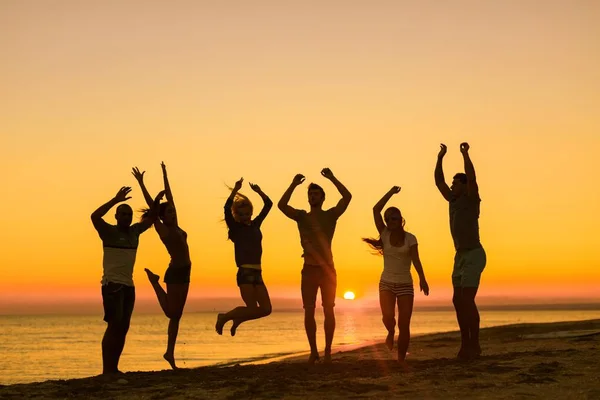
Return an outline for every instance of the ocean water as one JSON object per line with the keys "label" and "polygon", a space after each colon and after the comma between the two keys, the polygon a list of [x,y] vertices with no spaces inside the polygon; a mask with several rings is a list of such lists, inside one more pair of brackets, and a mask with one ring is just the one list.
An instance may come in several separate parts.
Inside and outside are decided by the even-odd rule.
{"label": "ocean water", "polygon": [[[26,383],[54,379],[80,378],[97,375],[101,372],[101,341],[105,328],[101,315],[83,316],[55,315],[38,316],[0,316],[0,384]],[[306,352],[308,348],[303,325],[303,312],[275,312],[267,318],[247,322],[239,328],[235,337],[229,335],[229,323],[225,328],[223,337],[214,332],[216,313],[187,313],[182,320],[176,352],[179,367],[193,367],[227,363],[252,359],[261,359]],[[166,345],[167,320],[163,315],[143,314],[134,314],[120,365],[122,371],[149,371],[167,369],[168,365],[162,358]],[[364,311],[349,310],[336,313],[337,325],[333,346],[354,345],[384,339],[386,333],[381,321],[379,309]],[[516,323],[569,321],[600,318],[600,310],[514,310],[508,311],[480,310],[482,327],[503,325]],[[454,311],[414,311],[411,324],[411,335],[457,330]],[[318,344],[321,352],[324,346],[324,336],[322,326],[322,313],[317,312]]]}

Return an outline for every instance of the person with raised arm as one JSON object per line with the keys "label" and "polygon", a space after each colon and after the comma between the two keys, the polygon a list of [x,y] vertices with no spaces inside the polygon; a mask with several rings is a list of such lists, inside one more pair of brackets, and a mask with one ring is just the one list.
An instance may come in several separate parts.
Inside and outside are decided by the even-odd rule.
{"label": "person with raised arm", "polygon": [[[169,265],[164,275],[165,291],[159,282],[160,276],[154,273],[149,268],[144,269],[155,292],[160,305],[165,315],[169,319],[167,348],[163,357],[173,369],[177,369],[174,355],[180,322],[186,302],[189,289],[191,270],[191,261],[186,232],[179,226],[177,213],[172,192],[168,179],[166,165],[161,162],[165,192],[167,201],[159,205],[158,212],[158,217],[154,222],[154,227],[171,258]],[[135,166],[132,172],[140,186],[145,198],[148,203],[151,198],[145,186],[143,179],[145,171],[142,172]]]}
{"label": "person with raised arm", "polygon": [[303,305],[305,313],[304,319],[305,329],[311,352],[308,361],[311,365],[320,359],[316,341],[316,327],[315,314],[317,293],[320,288],[324,317],[325,343],[324,359],[325,363],[331,363],[331,350],[335,329],[335,315],[334,311],[337,283],[337,276],[331,248],[333,238],[338,218],[345,212],[352,198],[351,192],[337,179],[329,168],[324,168],[320,173],[332,182],[342,196],[336,206],[327,210],[323,210],[322,206],[325,199],[325,192],[321,186],[311,183],[308,187],[308,200],[310,207],[309,211],[295,209],[288,204],[295,188],[304,182],[305,178],[302,174],[297,174],[288,188],[278,203],[278,207],[287,217],[297,222],[303,254],[304,263],[301,275],[301,290]]}
{"label": "person with raised arm", "polygon": [[[101,282],[101,291],[103,300],[104,320],[107,324],[102,343],[103,375],[120,373],[118,365],[125,343],[135,302],[135,288],[133,278],[133,272],[139,241],[139,236],[151,226],[156,218],[158,204],[164,193],[160,193],[155,200],[150,203],[150,210],[139,223],[132,224],[133,214],[132,208],[123,202],[129,199],[130,187],[122,187],[113,198],[101,206],[91,214],[91,220],[103,243],[103,274]],[[123,203],[118,206],[115,213],[116,225],[108,224],[103,218],[107,212],[119,203]]]}
{"label": "person with raised arm", "polygon": [[383,322],[388,332],[386,343],[391,352],[393,348],[396,322],[395,317],[396,303],[398,307],[398,326],[399,332],[397,353],[400,366],[405,369],[409,369],[405,361],[410,339],[410,322],[413,310],[414,296],[414,290],[411,272],[411,264],[413,265],[419,277],[420,290],[427,296],[429,295],[429,287],[425,277],[418,249],[418,243],[415,235],[404,230],[405,221],[400,210],[396,207],[388,207],[382,217],[382,212],[385,206],[392,196],[400,192],[400,187],[394,186],[379,200],[373,208],[373,214],[375,225],[379,234],[379,238],[363,238],[376,252],[376,254],[383,255],[384,265],[379,284],[379,296]]}
{"label": "person with raised arm", "polygon": [[223,327],[228,321],[233,321],[230,332],[233,337],[239,325],[246,321],[265,317],[271,314],[272,309],[268,291],[263,280],[261,263],[262,251],[262,240],[261,225],[272,207],[273,203],[258,185],[250,183],[250,187],[262,198],[264,205],[261,211],[256,218],[252,220],[253,206],[248,198],[239,192],[243,183],[243,177],[235,183],[235,184],[224,206],[224,215],[228,230],[228,237],[234,244],[235,261],[238,268],[236,280],[242,299],[246,305],[235,308],[227,313],[218,314],[215,328],[218,334],[222,334]]}
{"label": "person with raised arm", "polygon": [[458,173],[454,175],[451,187],[446,184],[443,171],[442,163],[447,151],[447,146],[441,143],[434,175],[436,185],[443,197],[449,204],[450,229],[455,249],[454,265],[452,275],[452,282],[454,290],[453,301],[461,334],[461,346],[457,356],[461,361],[479,357],[481,353],[479,338],[480,317],[475,300],[480,283],[481,275],[487,263],[486,253],[481,243],[479,233],[480,195],[474,167],[469,154],[470,145],[464,141],[460,146],[460,151],[463,156],[465,173]]}

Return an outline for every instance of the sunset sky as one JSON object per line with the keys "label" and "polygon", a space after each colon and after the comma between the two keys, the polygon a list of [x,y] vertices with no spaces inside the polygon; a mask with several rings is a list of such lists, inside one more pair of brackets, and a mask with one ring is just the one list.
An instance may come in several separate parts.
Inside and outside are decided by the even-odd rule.
{"label": "sunset sky", "polygon": [[[347,212],[339,220],[333,247],[338,274],[338,297],[346,290],[356,291],[357,300],[375,297],[383,260],[371,254],[360,237],[376,235],[370,208],[394,184],[403,189],[389,204],[399,206],[407,220],[406,229],[417,236],[424,268],[431,288],[431,300],[418,293],[416,303],[449,299],[453,249],[449,229],[447,204],[434,186],[433,170],[441,141],[450,147],[445,163],[446,179],[462,169],[459,142],[469,141],[482,195],[481,237],[488,256],[480,296],[576,298],[600,298],[600,207],[600,2],[579,0],[431,1],[104,1],[35,1],[7,0],[0,2],[0,142],[4,189],[1,200],[0,303],[28,303],[100,301],[102,246],[88,216],[126,184],[135,188],[129,204],[136,210],[146,204],[130,171],[134,165],[146,171],[146,183],[153,196],[162,187],[160,161],[167,165],[182,227],[188,232],[193,265],[190,297],[237,296],[233,248],[221,219],[228,188],[240,177],[260,185],[276,204],[296,173],[304,173],[308,181],[295,192],[290,205],[306,209],[307,183],[320,183],[327,192],[326,208],[335,205],[340,195],[318,172],[328,166],[354,195]],[[297,226],[274,207],[263,225],[263,273],[272,297],[298,298],[302,262]],[[149,267],[162,276],[170,259],[154,229],[142,235],[134,277],[139,298],[154,296],[142,268]],[[262,201],[245,185],[243,190],[259,210]],[[114,209],[105,218],[114,224]]]}

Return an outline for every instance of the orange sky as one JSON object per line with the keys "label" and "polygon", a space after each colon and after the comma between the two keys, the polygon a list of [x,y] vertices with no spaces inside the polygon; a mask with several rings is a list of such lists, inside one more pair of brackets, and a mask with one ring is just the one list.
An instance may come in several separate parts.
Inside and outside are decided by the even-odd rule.
{"label": "orange sky", "polygon": [[[334,242],[340,295],[349,288],[364,298],[375,294],[383,260],[373,256],[359,238],[375,234],[370,207],[394,184],[404,188],[391,204],[400,206],[407,220],[406,228],[417,236],[433,300],[449,296],[453,250],[448,225],[447,205],[433,184],[433,170],[440,141],[450,148],[445,164],[446,178],[462,168],[458,145],[462,140],[470,141],[482,197],[481,236],[489,258],[480,295],[513,296],[596,297],[600,283],[600,254],[598,250],[600,143],[600,2],[536,0],[421,2],[388,1],[285,2],[194,2],[13,1],[0,3],[0,88],[0,142],[4,189],[0,236],[0,302],[46,299],[99,298],[102,248],[88,215],[124,185],[134,186],[133,209],[145,205],[130,171],[133,165],[146,170],[147,184],[153,195],[161,188],[160,161],[167,163],[182,227],[188,232],[193,264],[191,296],[236,296],[234,252],[222,221],[222,205],[228,193],[224,185],[243,176],[247,182],[257,182],[276,203],[296,172],[324,186],[330,207],[340,198],[332,185],[319,175],[320,168],[329,167],[354,195],[347,213],[340,219]],[[302,258],[296,225],[274,208],[264,224],[264,275],[273,296],[298,297]],[[169,256],[153,230],[142,235],[134,278],[141,298],[151,293],[142,268],[149,267],[163,275]],[[298,189],[290,204],[306,208],[306,185]],[[257,207],[261,200],[245,187]]]}

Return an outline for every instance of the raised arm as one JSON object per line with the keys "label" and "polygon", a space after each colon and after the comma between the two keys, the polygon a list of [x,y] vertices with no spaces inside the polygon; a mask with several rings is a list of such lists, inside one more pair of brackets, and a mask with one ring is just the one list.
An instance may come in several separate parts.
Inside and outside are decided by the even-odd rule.
{"label": "raised arm", "polygon": [[380,235],[382,233],[386,226],[383,219],[381,214],[385,206],[391,197],[395,194],[399,193],[401,189],[399,186],[393,186],[375,205],[373,208],[373,215],[375,224],[377,229]]}
{"label": "raised arm", "polygon": [[270,211],[272,207],[273,203],[269,197],[265,194],[257,184],[250,183],[250,187],[258,194],[259,194],[262,199],[264,204],[262,209],[258,216],[253,221],[260,226]]}
{"label": "raised arm", "polygon": [[434,176],[435,176],[435,183],[440,192],[447,201],[450,201],[452,197],[451,191],[445,181],[443,170],[442,162],[445,155],[447,151],[447,146],[444,144],[440,144],[440,151],[438,155]]}
{"label": "raised arm", "polygon": [[232,213],[231,209],[237,192],[241,189],[243,181],[243,177],[235,183],[233,190],[232,188],[230,195],[226,201],[224,208],[224,216],[227,226],[231,229],[235,224],[235,220]]}
{"label": "raised arm", "polygon": [[336,215],[341,216],[345,212],[352,198],[352,194],[348,190],[333,174],[329,168],[324,168],[321,172],[321,174],[332,182],[338,190],[342,197],[338,203],[335,207]]}
{"label": "raised arm", "polygon": [[427,297],[429,294],[429,287],[427,282],[425,276],[422,264],[420,258],[418,248],[418,244],[414,243],[410,248],[411,259],[417,273],[419,277],[420,285],[420,289]]}
{"label": "raised arm", "polygon": [[144,183],[143,179],[145,172],[145,171],[140,172],[140,171],[137,167],[133,167],[132,169],[132,173],[135,178],[140,186],[142,192],[145,200],[147,204],[150,209],[153,205],[153,200],[146,187]]}
{"label": "raised arm", "polygon": [[168,178],[166,166],[163,161],[162,163],[161,161],[161,166],[163,174],[164,186],[167,201],[169,202],[175,211],[175,215],[174,222],[176,226],[178,226],[178,222],[176,208],[173,197]]}
{"label": "raised arm", "polygon": [[297,174],[288,188],[284,193],[278,203],[278,208],[289,218],[294,220],[297,218],[298,210],[288,205],[292,195],[296,187],[304,182],[305,178],[303,174]]}
{"label": "raised arm", "polygon": [[155,199],[151,203],[148,214],[144,217],[140,223],[140,227],[142,232],[150,228],[154,224],[155,224],[158,219],[158,212],[160,205],[161,200],[165,194],[165,190],[159,192]]}
{"label": "raised arm", "polygon": [[108,225],[103,219],[104,215],[113,207],[117,204],[125,201],[131,198],[128,194],[132,191],[131,187],[122,187],[113,198],[104,204],[94,211],[91,215],[91,219],[94,226],[98,231],[103,227]]}
{"label": "raised arm", "polygon": [[465,173],[467,177],[467,190],[469,196],[478,196],[478,183],[477,185],[475,170],[469,154],[468,152],[470,148],[469,143],[463,142],[460,146],[460,150],[463,156]]}

